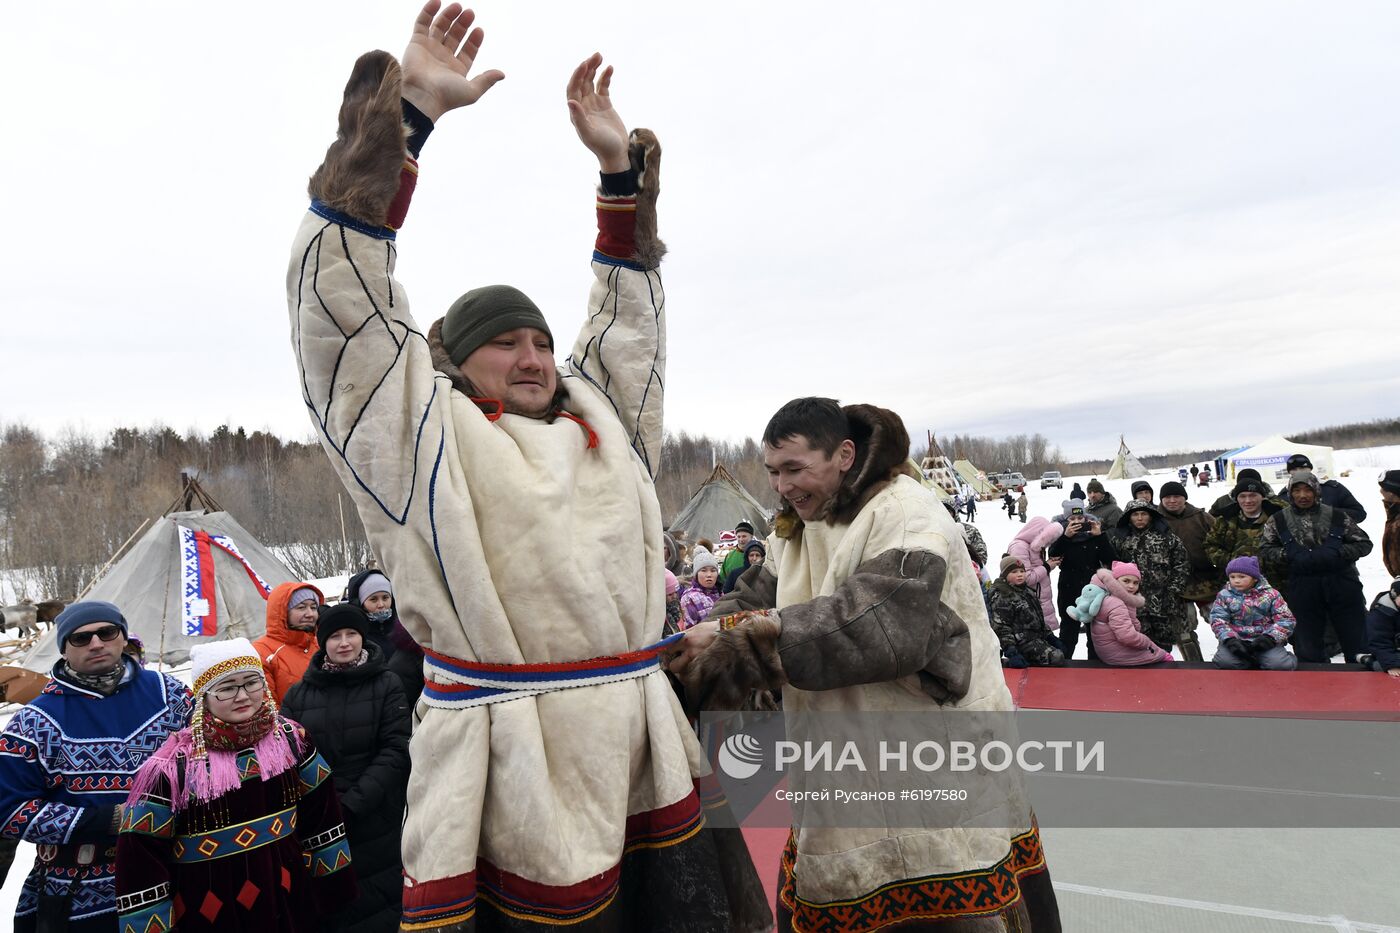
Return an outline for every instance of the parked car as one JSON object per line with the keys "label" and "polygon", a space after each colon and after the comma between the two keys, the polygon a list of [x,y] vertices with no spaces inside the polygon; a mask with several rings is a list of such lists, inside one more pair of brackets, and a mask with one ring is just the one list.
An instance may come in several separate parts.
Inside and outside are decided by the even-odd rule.
{"label": "parked car", "polygon": [[1028,482],[1022,473],[1016,471],[988,474],[987,480],[1000,488],[1010,489],[1020,492]]}
{"label": "parked car", "polygon": [[1045,471],[1040,478],[1040,488],[1043,490],[1050,486],[1063,489],[1063,481],[1061,473],[1057,471]]}

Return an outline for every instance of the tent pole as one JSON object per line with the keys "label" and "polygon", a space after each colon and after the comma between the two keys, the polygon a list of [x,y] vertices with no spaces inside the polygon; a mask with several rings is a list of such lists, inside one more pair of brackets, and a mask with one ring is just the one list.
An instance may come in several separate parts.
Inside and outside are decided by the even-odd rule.
{"label": "tent pole", "polygon": [[95,584],[132,541],[149,523],[151,519],[147,518],[138,527],[97,572],[80,594],[76,597],[75,601],[80,601],[92,588]]}
{"label": "tent pole", "polygon": [[338,491],[337,498],[339,512],[343,546],[344,566],[347,573],[351,573],[350,560],[350,556],[344,516],[343,503],[342,495]]}

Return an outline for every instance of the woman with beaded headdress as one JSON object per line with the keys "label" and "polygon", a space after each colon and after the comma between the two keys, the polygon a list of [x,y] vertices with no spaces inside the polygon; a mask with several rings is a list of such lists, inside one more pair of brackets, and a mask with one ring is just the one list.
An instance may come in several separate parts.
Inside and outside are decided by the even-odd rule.
{"label": "woman with beaded headdress", "polygon": [[190,726],[174,734],[138,772],[124,811],[117,849],[118,911],[122,929],[238,930],[255,929],[295,931],[320,929],[321,917],[355,898],[357,892],[344,825],[328,766],[300,725],[279,715],[257,653],[248,639],[236,638],[191,648],[194,708]]}

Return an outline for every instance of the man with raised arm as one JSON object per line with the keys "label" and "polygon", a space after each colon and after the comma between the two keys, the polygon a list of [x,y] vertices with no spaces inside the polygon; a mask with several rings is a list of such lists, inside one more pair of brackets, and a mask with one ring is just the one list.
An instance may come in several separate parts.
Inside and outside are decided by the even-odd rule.
{"label": "man with raised arm", "polygon": [[698,785],[713,778],[660,665],[665,605],[661,516],[653,484],[661,443],[665,320],[654,212],[660,149],[649,130],[628,131],[608,99],[612,72],[596,54],[578,66],[567,85],[569,118],[602,169],[592,284],[584,327],[561,368],[546,317],[522,291],[500,284],[473,288],[428,329],[418,326],[395,274],[395,232],[405,216],[423,143],[436,120],[476,101],[505,75],[495,70],[468,76],[484,37],[471,12],[433,0],[420,13],[401,67],[387,52],[371,52],[358,60],[345,90],[337,137],[310,183],[312,205],[296,236],[288,277],[292,340],[307,407],[329,457],[355,501],[374,549],[401,593],[400,620],[424,648],[426,684],[417,708],[404,834],[405,930],[534,930],[765,930],[773,920],[739,832],[707,828]]}

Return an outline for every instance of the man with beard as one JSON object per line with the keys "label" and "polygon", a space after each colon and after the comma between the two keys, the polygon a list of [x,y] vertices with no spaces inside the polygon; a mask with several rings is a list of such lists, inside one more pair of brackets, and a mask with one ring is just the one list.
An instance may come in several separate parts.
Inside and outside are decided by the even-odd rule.
{"label": "man with beard", "polygon": [[[772,926],[759,881],[738,830],[711,828],[700,800],[701,782],[713,778],[661,665],[665,603],[661,513],[653,481],[661,450],[666,320],[656,223],[660,146],[649,130],[628,130],[610,101],[611,70],[597,53],[575,67],[564,95],[573,129],[600,166],[591,290],[582,329],[561,369],[545,313],[518,288],[491,284],[465,292],[430,328],[416,322],[396,273],[396,234],[407,212],[423,144],[441,118],[475,103],[505,76],[496,70],[468,77],[484,38],[471,11],[431,0],[419,15],[401,65],[384,51],[359,58],[344,91],[338,135],[309,185],[312,203],[295,238],[288,277],[292,341],[306,405],[328,456],[356,503],[371,544],[396,588],[399,620],[424,649],[427,680],[417,706],[403,838],[403,926],[416,930],[674,929],[749,931]],[[489,163],[450,169],[454,188],[497,183],[517,140],[476,141],[470,154]],[[457,238],[444,246],[453,267],[476,257],[466,236],[491,237],[491,224],[463,201]]]}
{"label": "man with beard", "polygon": [[1290,505],[1270,518],[1260,538],[1260,553],[1270,582],[1287,581],[1283,593],[1298,622],[1292,639],[1298,659],[1305,662],[1329,663],[1331,657],[1325,646],[1325,632],[1329,624],[1335,631],[1348,664],[1355,662],[1357,654],[1364,653],[1366,604],[1356,562],[1371,552],[1374,544],[1344,510],[1321,503],[1318,479],[1310,470],[1296,470],[1289,478]]}

